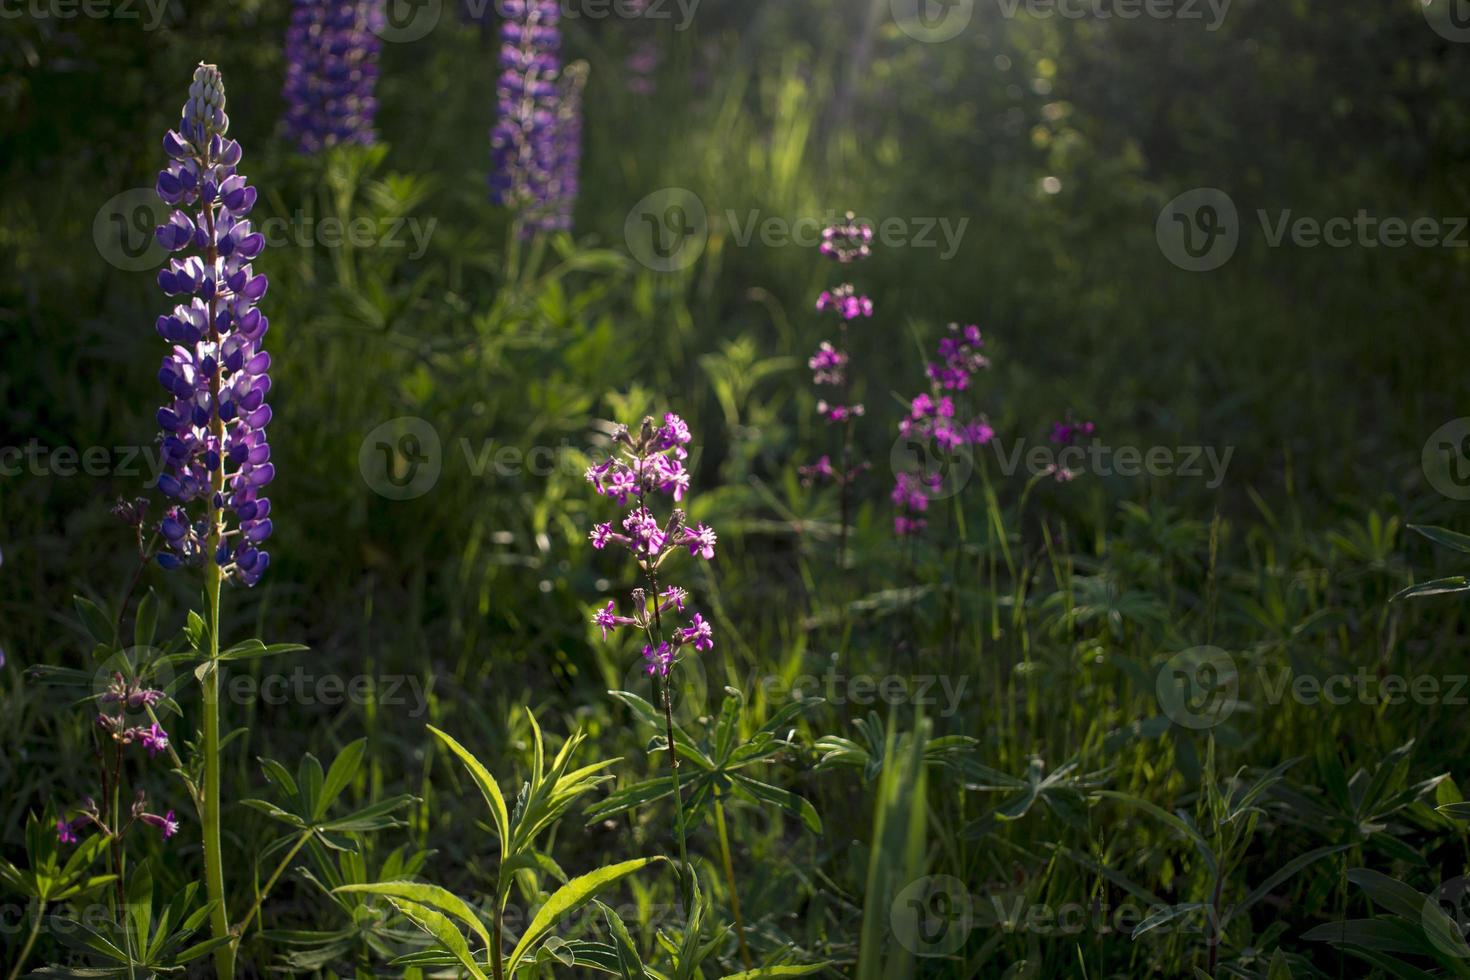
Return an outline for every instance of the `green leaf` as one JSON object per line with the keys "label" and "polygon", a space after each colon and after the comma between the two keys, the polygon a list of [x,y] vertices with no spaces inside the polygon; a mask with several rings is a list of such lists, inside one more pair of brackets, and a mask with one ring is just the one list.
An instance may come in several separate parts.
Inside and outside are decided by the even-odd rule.
{"label": "green leaf", "polygon": [[250,639],[237,644],[222,652],[218,659],[222,661],[236,661],[254,659],[290,653],[304,652],[310,649],[306,646],[292,643],[267,645],[257,639]]}
{"label": "green leaf", "polygon": [[461,761],[480,790],[490,809],[501,842],[501,862],[508,858],[511,836],[510,819],[504,798],[496,782],[485,766],[457,741],[446,733],[431,725],[427,728]]}
{"label": "green leaf", "polygon": [[86,630],[96,643],[111,647],[116,645],[116,634],[113,621],[96,603],[80,595],[73,596],[74,605]]}
{"label": "green leaf", "polygon": [[822,822],[813,805],[803,797],[782,788],[763,783],[742,773],[736,773],[731,776],[736,791],[744,791],[760,800],[775,804],[801,819],[806,826],[812,833],[820,835],[822,831]]}
{"label": "green leaf", "polygon": [[1155,929],[1206,907],[1204,903],[1184,903],[1159,909],[1148,916],[1136,926],[1131,934],[1130,938],[1136,940],[1141,936]]}
{"label": "green leaf", "polygon": [[1456,819],[1470,821],[1470,802],[1458,802],[1442,805],[1437,807],[1438,811]]}
{"label": "green leaf", "polygon": [[614,942],[617,969],[623,980],[650,980],[649,975],[621,916],[609,906],[599,901],[597,905],[602,912]]}
{"label": "green leaf", "polygon": [[158,613],[158,604],[155,592],[150,588],[139,603],[135,617],[134,632],[134,646],[141,648],[151,647],[155,639]]}
{"label": "green leaf", "polygon": [[126,908],[127,922],[134,935],[134,944],[138,949],[146,948],[151,932],[153,885],[148,863],[146,859],[130,869],[126,895]]}
{"label": "green leaf", "polygon": [[308,825],[299,816],[283,809],[268,801],[253,798],[240,801],[243,805],[262,813],[273,819],[277,820],[299,829],[303,829]]}
{"label": "green leaf", "polygon": [[1470,591],[1470,578],[1463,576],[1453,576],[1414,585],[1404,589],[1393,596],[1390,601],[1398,601],[1429,596],[1460,593]]}
{"label": "green leaf", "polygon": [[347,833],[357,833],[373,831],[396,825],[401,822],[391,816],[392,813],[414,802],[417,798],[409,794],[400,794],[377,802],[339,818],[317,824],[319,828],[325,831]]}
{"label": "green leaf", "polygon": [[663,858],[636,859],[605,867],[574,879],[558,889],[536,913],[507,961],[505,971],[508,976],[513,975],[518,965],[541,941],[559,920],[580,908],[602,891],[624,878]]}
{"label": "green leaf", "polygon": [[331,765],[324,783],[312,817],[319,820],[327,811],[353,779],[359,770],[367,743],[367,738],[360,738],[343,748]]}
{"label": "green leaf", "polygon": [[480,938],[488,950],[492,944],[491,937],[478,913],[467,903],[456,895],[441,887],[435,885],[410,881],[386,881],[374,883],[345,885],[334,889],[334,893],[353,893],[372,894],[392,899],[405,899],[452,915],[471,929]]}
{"label": "green leaf", "polygon": [[463,936],[448,917],[433,909],[401,898],[389,897],[389,901],[403,914],[438,941],[471,975],[476,980],[489,980],[475,961]]}
{"label": "green leaf", "polygon": [[1464,553],[1470,553],[1470,536],[1455,532],[1441,527],[1409,524],[1408,528],[1442,546]]}
{"label": "green leaf", "polygon": [[324,781],[324,773],[319,760],[312,753],[306,753],[299,763],[296,778],[299,789],[299,796],[302,814],[313,819],[317,812],[317,804]]}
{"label": "green leaf", "polygon": [[1427,900],[1425,896],[1410,886],[1371,869],[1358,868],[1347,871],[1347,879],[1362,889],[1380,907],[1410,921],[1417,921]]}

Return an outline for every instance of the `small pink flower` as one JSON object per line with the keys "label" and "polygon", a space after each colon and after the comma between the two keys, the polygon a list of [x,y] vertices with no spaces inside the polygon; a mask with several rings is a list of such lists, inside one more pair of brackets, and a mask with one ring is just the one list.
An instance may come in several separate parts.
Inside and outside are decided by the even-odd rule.
{"label": "small pink flower", "polygon": [[688,546],[691,555],[700,557],[706,560],[713,560],[717,535],[713,529],[701,523],[696,528],[689,532],[685,542]]}
{"label": "small pink flower", "polygon": [[140,819],[145,823],[161,830],[165,841],[176,834],[180,826],[172,809],[163,816],[147,813],[141,814]]}
{"label": "small pink flower", "polygon": [[148,729],[140,731],[140,739],[142,743],[148,750],[151,758],[168,748],[169,742],[167,732],[154,721]]}

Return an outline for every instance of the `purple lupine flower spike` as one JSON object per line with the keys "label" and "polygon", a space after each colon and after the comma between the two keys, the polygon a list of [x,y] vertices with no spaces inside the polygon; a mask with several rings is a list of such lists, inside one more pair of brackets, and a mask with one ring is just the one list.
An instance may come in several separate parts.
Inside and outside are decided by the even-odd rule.
{"label": "purple lupine flower spike", "polygon": [[581,63],[562,71],[560,53],[559,5],[556,0],[503,0],[501,36],[500,73],[497,89],[498,118],[491,132],[492,155],[491,188],[493,202],[518,212],[526,233],[571,228],[571,210],[577,194],[581,147],[581,102],[587,67]]}
{"label": "purple lupine flower spike", "polygon": [[[170,131],[163,143],[172,162],[158,176],[157,194],[175,209],[157,232],[158,241],[175,254],[190,248],[200,254],[173,256],[157,278],[164,293],[184,300],[156,322],[157,331],[172,347],[157,376],[171,399],[157,413],[166,470],[158,487],[178,503],[167,511],[158,528],[168,548],[159,554],[159,563],[170,569],[214,559],[230,578],[254,586],[270,561],[262,545],[271,532],[270,503],[262,494],[275,475],[265,431],[272,414],[264,400],[270,389],[270,357],[260,346],[270,324],[257,306],[269,283],[250,264],[264,249],[264,237],[247,220],[258,194],[236,170],[242,154],[238,143],[226,138],[225,89],[217,68],[202,64],[196,69],[178,131]],[[211,537],[220,542],[213,556],[203,554]],[[208,526],[217,514],[218,528]]]}
{"label": "purple lupine flower spike", "polygon": [[375,140],[376,88],[381,41],[377,33],[383,18],[382,4],[369,0],[296,0],[285,39],[286,77],[283,93],[286,107],[282,125],[301,153],[315,153],[337,144],[371,145]]}

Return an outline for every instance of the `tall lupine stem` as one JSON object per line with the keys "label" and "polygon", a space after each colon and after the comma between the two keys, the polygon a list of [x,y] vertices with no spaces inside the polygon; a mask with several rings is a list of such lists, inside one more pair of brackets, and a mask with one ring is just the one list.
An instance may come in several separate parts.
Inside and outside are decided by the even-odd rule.
{"label": "tall lupine stem", "polygon": [[[823,292],[816,303],[817,311],[835,313],[839,319],[838,345],[823,341],[809,361],[815,386],[834,386],[840,391],[840,402],[834,405],[821,398],[817,406],[818,413],[827,423],[841,426],[838,464],[834,466],[829,455],[824,455],[813,464],[799,468],[805,483],[810,484],[818,479],[831,480],[838,484],[840,499],[838,566],[844,567],[851,517],[853,482],[868,465],[854,463],[855,420],[865,414],[864,405],[852,401],[852,379],[850,368],[849,323],[858,317],[871,318],[874,306],[869,298],[858,294],[852,284],[844,284],[834,289]],[[844,223],[824,229],[820,249],[822,254],[844,265],[863,260],[871,256],[872,229],[849,212]]]}
{"label": "tall lupine stem", "polygon": [[667,494],[677,504],[689,489],[690,477],[683,463],[692,437],[687,425],[677,415],[666,414],[661,426],[645,417],[636,438],[622,425],[614,436],[619,453],[585,473],[599,494],[612,498],[620,505],[637,504],[622,521],[623,533],[615,532],[611,522],[596,525],[589,534],[594,548],[601,550],[609,544],[620,544],[632,554],[648,587],[633,590],[631,615],[621,616],[612,600],[592,618],[605,640],[609,632],[625,626],[635,626],[648,640],[642,651],[648,674],[660,681],[675,805],[675,830],[683,873],[692,874],[687,853],[686,829],[672,711],[673,693],[671,672],[685,646],[702,653],[713,647],[712,628],[699,613],[693,613],[689,625],[665,633],[662,614],[684,611],[688,594],[681,587],[661,587],[659,573],[664,564],[686,547],[690,555],[712,561],[717,537],[713,529],[701,524],[689,527],[683,510],[675,507],[664,521],[655,516],[649,506],[655,493]]}
{"label": "tall lupine stem", "polygon": [[[163,453],[170,472],[159,478],[160,490],[177,501],[158,527],[169,549],[157,557],[166,568],[203,564],[207,610],[201,681],[204,780],[199,805],[212,931],[216,938],[232,938],[224,884],[220,813],[220,677],[221,587],[226,578],[254,586],[269,564],[269,554],[259,547],[271,535],[270,502],[259,494],[275,475],[264,431],[272,415],[264,400],[270,388],[270,357],[260,347],[269,323],[255,306],[269,285],[249,264],[264,248],[263,236],[252,231],[247,217],[258,195],[235,170],[242,154],[238,143],[227,139],[224,84],[215,66],[201,64],[194,75],[179,130],[168,134],[163,145],[172,162],[157,178],[161,200],[176,207],[156,237],[172,253],[194,246],[203,256],[173,258],[157,278],[165,294],[190,297],[158,320],[157,329],[174,346],[158,375],[173,400],[157,413],[164,432]],[[232,980],[237,937],[214,952],[217,975]],[[193,217],[180,207],[198,206]]]}

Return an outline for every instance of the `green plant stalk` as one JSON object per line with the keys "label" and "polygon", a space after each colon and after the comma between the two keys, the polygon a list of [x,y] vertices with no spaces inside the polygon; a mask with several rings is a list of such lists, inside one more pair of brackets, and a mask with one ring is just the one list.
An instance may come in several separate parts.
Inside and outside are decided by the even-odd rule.
{"label": "green plant stalk", "polygon": [[46,902],[42,899],[38,905],[34,919],[26,941],[21,950],[12,970],[8,975],[8,980],[17,980],[21,973],[24,964],[33,948],[39,933]]}
{"label": "green plant stalk", "polygon": [[747,969],[753,968],[754,963],[747,941],[740,907],[726,825],[722,795],[716,790],[715,795],[716,799],[715,814],[717,831],[721,852],[723,867],[730,896],[730,904],[742,960]]}
{"label": "green plant stalk", "polygon": [[506,895],[497,895],[492,920],[492,935],[491,961],[492,973],[494,980],[503,980],[504,975],[502,939],[503,931],[503,907]]}
{"label": "green plant stalk", "polygon": [[[221,464],[213,471],[208,511],[209,532],[205,549],[205,586],[208,609],[208,664],[202,679],[204,779],[201,831],[205,860],[207,896],[213,904],[210,918],[212,934],[217,939],[231,936],[223,879],[222,844],[220,837],[220,789],[219,654],[221,569],[215,558],[222,537],[219,508],[215,504],[224,490],[224,468]],[[210,426],[217,447],[224,447],[224,423],[219,414],[220,372],[216,371],[210,381],[213,408]],[[223,943],[215,952],[214,957],[219,980],[234,980],[235,943]],[[213,269],[218,261],[215,231],[214,208],[211,204],[204,211],[209,246],[206,250],[206,264]],[[211,338],[218,345],[215,297],[209,300],[209,318]]]}
{"label": "green plant stalk", "polygon": [[671,675],[664,678],[664,705],[670,762],[673,780],[674,798],[676,813],[676,829],[681,863],[687,872],[692,874],[687,852],[685,825],[679,774],[679,764],[675,743],[674,726],[672,716],[672,682]]}
{"label": "green plant stalk", "polygon": [[263,903],[290,862],[310,838],[314,831],[309,829],[302,833],[268,879],[264,889],[260,891],[251,909],[241,921],[238,930],[235,946],[242,940],[251,923],[260,910]]}
{"label": "green plant stalk", "polygon": [[[206,552],[206,590],[209,608],[209,665],[202,680],[204,777],[202,824],[201,829],[204,850],[207,894],[213,905],[210,925],[215,938],[230,937],[229,918],[225,902],[220,824],[220,768],[219,645],[218,635],[220,602],[221,570],[213,558],[218,542],[217,524]],[[221,946],[214,954],[217,972],[222,980],[233,980],[235,946],[232,942]]]}

